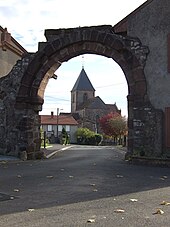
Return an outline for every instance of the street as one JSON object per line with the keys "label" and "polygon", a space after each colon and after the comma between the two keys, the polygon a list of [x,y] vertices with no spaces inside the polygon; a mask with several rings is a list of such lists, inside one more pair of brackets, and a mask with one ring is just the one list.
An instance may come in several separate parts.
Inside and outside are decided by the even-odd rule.
{"label": "street", "polygon": [[[168,227],[170,222],[170,179],[169,168],[153,167],[134,165],[130,164],[124,160],[124,151],[115,147],[91,146],[77,146],[75,145],[67,150],[58,152],[50,159],[30,161],[22,161],[0,162],[0,226],[6,227],[34,227],[61,226],[65,227],[70,226],[109,226],[113,227],[121,226],[136,227],[149,226]],[[158,210],[165,213],[159,214]],[[163,205],[160,204],[164,201]]]}

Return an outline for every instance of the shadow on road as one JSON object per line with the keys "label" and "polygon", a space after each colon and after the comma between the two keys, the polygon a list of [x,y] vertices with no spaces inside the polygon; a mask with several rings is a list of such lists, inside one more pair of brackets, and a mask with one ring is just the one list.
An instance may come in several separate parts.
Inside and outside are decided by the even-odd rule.
{"label": "shadow on road", "polygon": [[0,215],[25,211],[31,208],[36,209],[44,208],[100,199],[103,198],[110,198],[122,195],[162,188],[169,187],[170,183],[169,168],[139,166],[131,165],[123,160],[124,156],[123,152],[116,151],[115,149],[109,149],[105,148],[105,150],[101,149],[95,150],[72,150],[58,153],[53,159],[37,161],[32,161],[8,163],[8,162],[0,164],[1,185],[0,188],[0,204],[1,206]]}

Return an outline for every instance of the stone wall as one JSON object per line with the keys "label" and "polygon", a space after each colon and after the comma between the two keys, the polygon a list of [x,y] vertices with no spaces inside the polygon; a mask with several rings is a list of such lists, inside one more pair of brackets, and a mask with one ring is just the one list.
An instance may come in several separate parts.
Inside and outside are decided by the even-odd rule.
{"label": "stone wall", "polygon": [[133,151],[133,156],[157,157],[163,157],[165,150],[163,153],[163,137],[162,139],[163,127],[162,123],[163,121],[163,112],[159,110],[156,110],[151,107],[147,106],[148,107],[135,107],[134,110],[134,116],[133,123],[134,133],[133,140],[134,138]]}
{"label": "stone wall", "polygon": [[39,119],[38,112],[34,111],[34,109],[24,109],[26,108],[20,109],[16,109],[16,98],[21,82],[24,73],[28,65],[33,57],[31,54],[26,56],[21,60],[18,60],[16,64],[13,68],[11,72],[7,76],[0,79],[0,154],[6,155],[19,156],[22,152],[26,151],[28,158],[32,158],[36,155],[36,151],[40,151],[39,147],[40,143],[39,138],[39,123],[40,125]]}

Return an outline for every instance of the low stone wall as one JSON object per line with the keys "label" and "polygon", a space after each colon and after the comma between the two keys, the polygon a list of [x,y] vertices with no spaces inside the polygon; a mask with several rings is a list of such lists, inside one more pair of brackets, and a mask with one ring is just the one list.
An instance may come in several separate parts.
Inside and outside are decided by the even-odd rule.
{"label": "low stone wall", "polygon": [[133,155],[129,161],[130,164],[141,165],[151,166],[162,167],[170,167],[170,157],[169,159],[165,158],[160,158],[144,157],[134,157]]}

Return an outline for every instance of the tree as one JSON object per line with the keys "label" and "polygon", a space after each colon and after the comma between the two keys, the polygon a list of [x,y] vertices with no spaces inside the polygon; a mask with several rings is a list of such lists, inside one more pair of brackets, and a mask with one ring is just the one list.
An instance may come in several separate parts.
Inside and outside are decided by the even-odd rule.
{"label": "tree", "polygon": [[116,137],[121,136],[126,134],[127,130],[127,124],[126,117],[124,116],[118,115],[120,116],[118,116],[114,118],[109,119],[109,124],[110,124],[113,131],[113,135]]}
{"label": "tree", "polygon": [[105,135],[112,136],[113,136],[113,130],[110,123],[110,119],[114,119],[115,118],[120,114],[116,113],[110,112],[112,113],[110,113],[106,115],[105,115],[99,119],[99,124],[101,128]]}
{"label": "tree", "polygon": [[126,117],[121,115],[117,113],[114,113],[112,112],[100,118],[99,121],[100,126],[105,134],[112,137],[116,137],[116,138],[120,136],[125,135],[127,130],[127,124]]}

